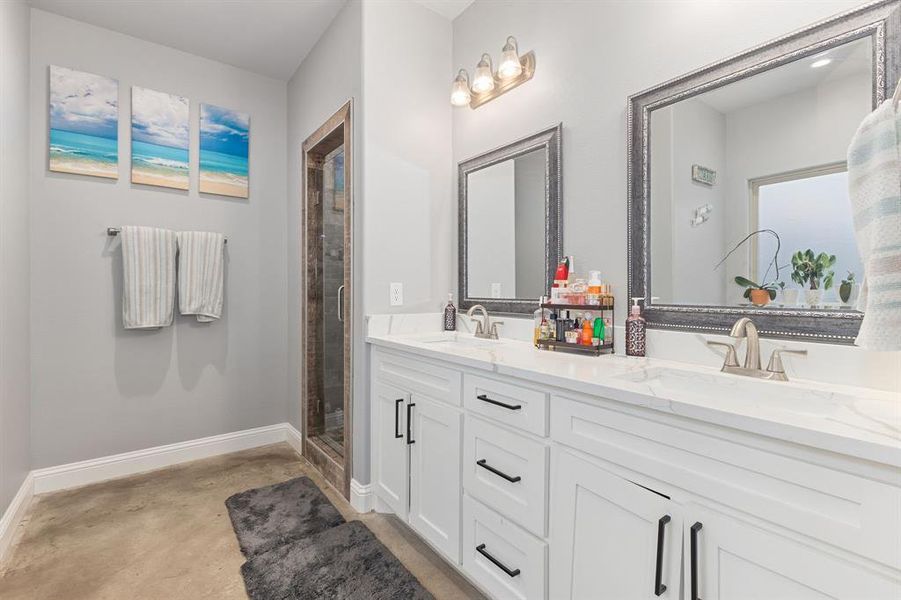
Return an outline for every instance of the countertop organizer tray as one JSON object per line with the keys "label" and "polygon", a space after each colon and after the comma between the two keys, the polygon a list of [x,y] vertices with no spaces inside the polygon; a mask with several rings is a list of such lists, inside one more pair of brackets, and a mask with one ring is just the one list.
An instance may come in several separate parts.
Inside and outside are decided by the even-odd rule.
{"label": "countertop organizer tray", "polygon": [[607,328],[605,341],[599,345],[587,345],[550,340],[538,340],[537,347],[541,349],[555,351],[563,351],[598,356],[602,354],[614,354],[614,302],[612,297],[606,297],[601,304],[594,305],[586,304],[552,303],[554,302],[541,303],[541,308],[549,309],[559,314],[562,311],[588,312],[594,314],[600,313],[601,317],[605,318],[609,315],[611,326]]}

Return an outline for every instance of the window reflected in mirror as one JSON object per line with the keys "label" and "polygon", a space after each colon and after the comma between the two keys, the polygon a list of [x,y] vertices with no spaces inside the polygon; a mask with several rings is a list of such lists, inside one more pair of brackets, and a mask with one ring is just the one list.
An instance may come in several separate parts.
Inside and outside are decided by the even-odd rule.
{"label": "window reflected in mirror", "polygon": [[872,41],[868,36],[650,111],[650,202],[651,292],[659,304],[731,306],[764,306],[776,308],[852,308],[863,273],[852,226],[846,162],[847,146],[860,123],[873,107]]}

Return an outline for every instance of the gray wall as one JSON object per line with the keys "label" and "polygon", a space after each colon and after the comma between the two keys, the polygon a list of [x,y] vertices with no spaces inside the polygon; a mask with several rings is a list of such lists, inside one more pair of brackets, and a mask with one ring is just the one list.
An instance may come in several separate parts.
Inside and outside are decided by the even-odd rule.
{"label": "gray wall", "polygon": [[28,122],[24,116],[28,110],[29,9],[23,1],[0,2],[0,515],[5,511],[30,469],[29,421],[30,417],[29,327],[30,293],[29,287],[28,170]]}
{"label": "gray wall", "polygon": [[[286,415],[286,314],[285,145],[286,83],[44,12],[32,10],[30,119],[32,352],[32,445],[35,468],[44,467],[281,422]],[[177,316],[175,326],[152,332],[123,331],[121,324],[121,253],[104,234],[107,226],[129,224],[221,231],[229,236],[225,312],[221,321],[206,326]],[[51,63],[119,79],[119,180],[111,181],[47,172],[47,72]],[[130,86],[137,85],[189,97],[191,114],[191,190],[187,193],[130,184]],[[198,110],[202,101],[248,112],[251,116],[249,201],[197,194]]]}
{"label": "gray wall", "polygon": [[481,52],[491,52],[496,59],[507,35],[515,34],[521,51],[535,50],[537,66],[533,80],[474,111],[464,107],[453,112],[454,159],[455,163],[563,121],[564,252],[575,255],[578,272],[599,268],[604,279],[613,284],[619,306],[626,306],[627,245],[626,240],[626,114],[627,96],[860,4],[860,0],[817,0],[730,2],[648,0],[644,3],[623,0],[534,2],[525,11],[521,2],[477,0],[453,22],[453,69],[446,75],[448,89],[456,68],[473,69]]}

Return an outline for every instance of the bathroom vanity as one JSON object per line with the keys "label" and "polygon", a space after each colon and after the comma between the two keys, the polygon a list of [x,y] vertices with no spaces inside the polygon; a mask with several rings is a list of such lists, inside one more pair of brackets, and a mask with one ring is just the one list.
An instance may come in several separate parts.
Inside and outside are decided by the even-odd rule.
{"label": "bathroom vanity", "polygon": [[759,381],[665,360],[612,357],[595,358],[540,352],[527,342],[478,340],[465,333],[377,334],[370,333],[371,360],[372,478],[376,510],[394,513],[493,598],[682,598],[686,599],[787,598],[898,599],[901,593],[901,413],[892,393],[800,382]]}

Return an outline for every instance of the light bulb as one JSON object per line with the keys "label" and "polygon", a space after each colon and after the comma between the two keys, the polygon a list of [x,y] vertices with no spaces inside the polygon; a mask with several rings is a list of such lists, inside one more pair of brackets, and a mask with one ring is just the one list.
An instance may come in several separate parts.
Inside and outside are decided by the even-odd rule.
{"label": "light bulb", "polygon": [[484,54],[477,66],[472,84],[472,91],[479,94],[488,92],[494,89],[495,85],[494,79],[491,68],[490,57],[488,54]]}
{"label": "light bulb", "polygon": [[468,82],[468,73],[463,69],[461,69],[454,81],[451,97],[451,103],[455,106],[464,106],[470,103],[471,97]]}
{"label": "light bulb", "polygon": [[523,71],[518,54],[516,41],[513,36],[509,36],[502,50],[502,56],[498,71],[498,76],[502,79],[510,79],[519,76]]}

